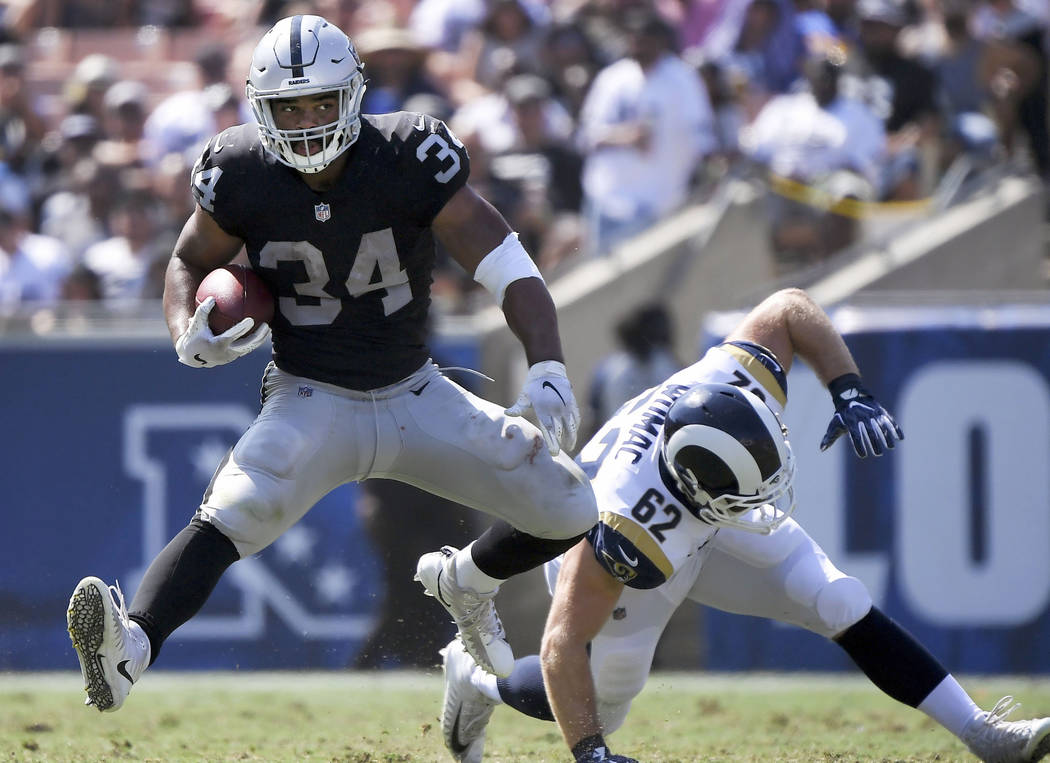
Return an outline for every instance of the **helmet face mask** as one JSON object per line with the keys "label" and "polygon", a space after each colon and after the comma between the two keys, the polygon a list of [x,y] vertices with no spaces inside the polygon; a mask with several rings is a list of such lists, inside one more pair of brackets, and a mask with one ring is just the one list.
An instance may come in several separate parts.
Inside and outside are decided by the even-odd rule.
{"label": "helmet face mask", "polygon": [[773,532],[795,509],[793,482],[795,463],[783,426],[775,414],[750,391],[726,384],[702,383],[689,390],[673,404],[668,413],[660,449],[665,465],[701,519],[713,525],[763,533]]}
{"label": "helmet face mask", "polygon": [[[365,89],[363,66],[350,40],[342,31],[319,16],[303,15],[281,19],[267,32],[255,48],[246,85],[246,95],[256,119],[262,144],[278,161],[303,173],[316,173],[327,167],[356,141],[360,131],[360,108]],[[332,122],[301,129],[280,129],[274,110],[279,101],[322,94],[333,94],[337,104],[337,116]]]}

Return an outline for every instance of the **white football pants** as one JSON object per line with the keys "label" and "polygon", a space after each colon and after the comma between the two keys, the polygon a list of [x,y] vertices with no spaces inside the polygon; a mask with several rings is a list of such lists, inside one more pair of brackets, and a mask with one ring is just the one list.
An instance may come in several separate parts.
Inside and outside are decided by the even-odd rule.
{"label": "white football pants", "polygon": [[[791,517],[769,536],[726,528],[719,529],[703,549],[659,588],[644,590],[625,587],[612,616],[591,644],[590,658],[603,730],[609,734],[623,724],[633,699],[642,691],[661,635],[675,609],[686,599],[727,612],[756,616],[796,625],[831,639],[861,619],[870,609],[872,601],[864,583],[837,570],[817,543]],[[544,565],[549,588],[553,591],[562,557]]]}
{"label": "white football pants", "polygon": [[339,485],[372,477],[393,478],[500,518],[526,533],[543,538],[564,539],[583,533],[598,521],[593,493],[583,472],[564,452],[552,459],[537,428],[522,417],[507,417],[501,407],[477,397],[444,376],[435,364],[430,363],[395,385],[363,393],[285,373],[271,365],[263,379],[263,409],[218,470],[200,505],[202,516],[229,537],[242,557],[259,552],[297,522],[320,498]]}

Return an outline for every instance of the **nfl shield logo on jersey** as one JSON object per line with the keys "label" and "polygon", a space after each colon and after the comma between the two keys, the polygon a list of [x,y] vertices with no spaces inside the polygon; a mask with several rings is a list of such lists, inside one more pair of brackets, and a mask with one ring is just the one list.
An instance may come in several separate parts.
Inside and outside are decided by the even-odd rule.
{"label": "nfl shield logo on jersey", "polygon": [[322,203],[314,205],[315,217],[319,222],[324,222],[330,219],[331,215],[330,205],[327,203]]}

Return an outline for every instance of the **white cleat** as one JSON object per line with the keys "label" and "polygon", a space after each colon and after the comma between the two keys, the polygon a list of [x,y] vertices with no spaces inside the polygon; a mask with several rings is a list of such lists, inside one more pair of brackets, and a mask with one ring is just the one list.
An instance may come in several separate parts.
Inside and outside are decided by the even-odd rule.
{"label": "white cleat", "polygon": [[470,679],[476,663],[466,651],[460,639],[456,638],[442,650],[445,686],[441,724],[444,741],[453,758],[461,763],[482,763],[486,727],[497,704],[484,695],[472,684]]}
{"label": "white cleat", "polygon": [[118,586],[109,587],[97,577],[86,577],[79,582],[71,596],[67,613],[68,632],[79,660],[88,697],[84,704],[93,705],[100,711],[113,712],[122,706],[131,689],[149,663],[150,647],[148,640],[137,627],[133,629],[127,613],[122,592]]}
{"label": "white cleat", "polygon": [[423,584],[427,594],[435,597],[453,617],[466,650],[482,669],[501,677],[509,676],[514,666],[513,653],[505,638],[505,633],[494,604],[496,592],[480,593],[460,587],[457,583],[454,558],[457,549],[445,545],[440,551],[424,554],[418,561],[415,579]]}
{"label": "white cleat", "polygon": [[1050,717],[1030,720],[1007,721],[1006,717],[1020,705],[1011,705],[1012,696],[1006,696],[1000,700],[991,711],[982,713],[967,724],[961,735],[962,739],[976,756],[986,763],[1034,763],[1050,753]]}

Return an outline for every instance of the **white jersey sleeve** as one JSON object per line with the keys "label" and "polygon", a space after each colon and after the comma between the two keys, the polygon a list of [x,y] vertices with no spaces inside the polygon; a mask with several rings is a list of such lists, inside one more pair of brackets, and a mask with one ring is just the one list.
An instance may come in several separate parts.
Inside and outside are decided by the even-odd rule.
{"label": "white jersey sleeve", "polygon": [[581,450],[577,460],[591,479],[599,509],[599,524],[588,534],[598,560],[608,572],[629,587],[648,589],[662,585],[686,560],[698,553],[718,529],[699,518],[660,460],[660,446],[666,414],[673,402],[692,386],[701,382],[719,382],[745,387],[763,400],[780,416],[786,403],[786,376],[780,363],[769,350],[748,342],[730,342],[711,348],[702,359],[624,404]]}

